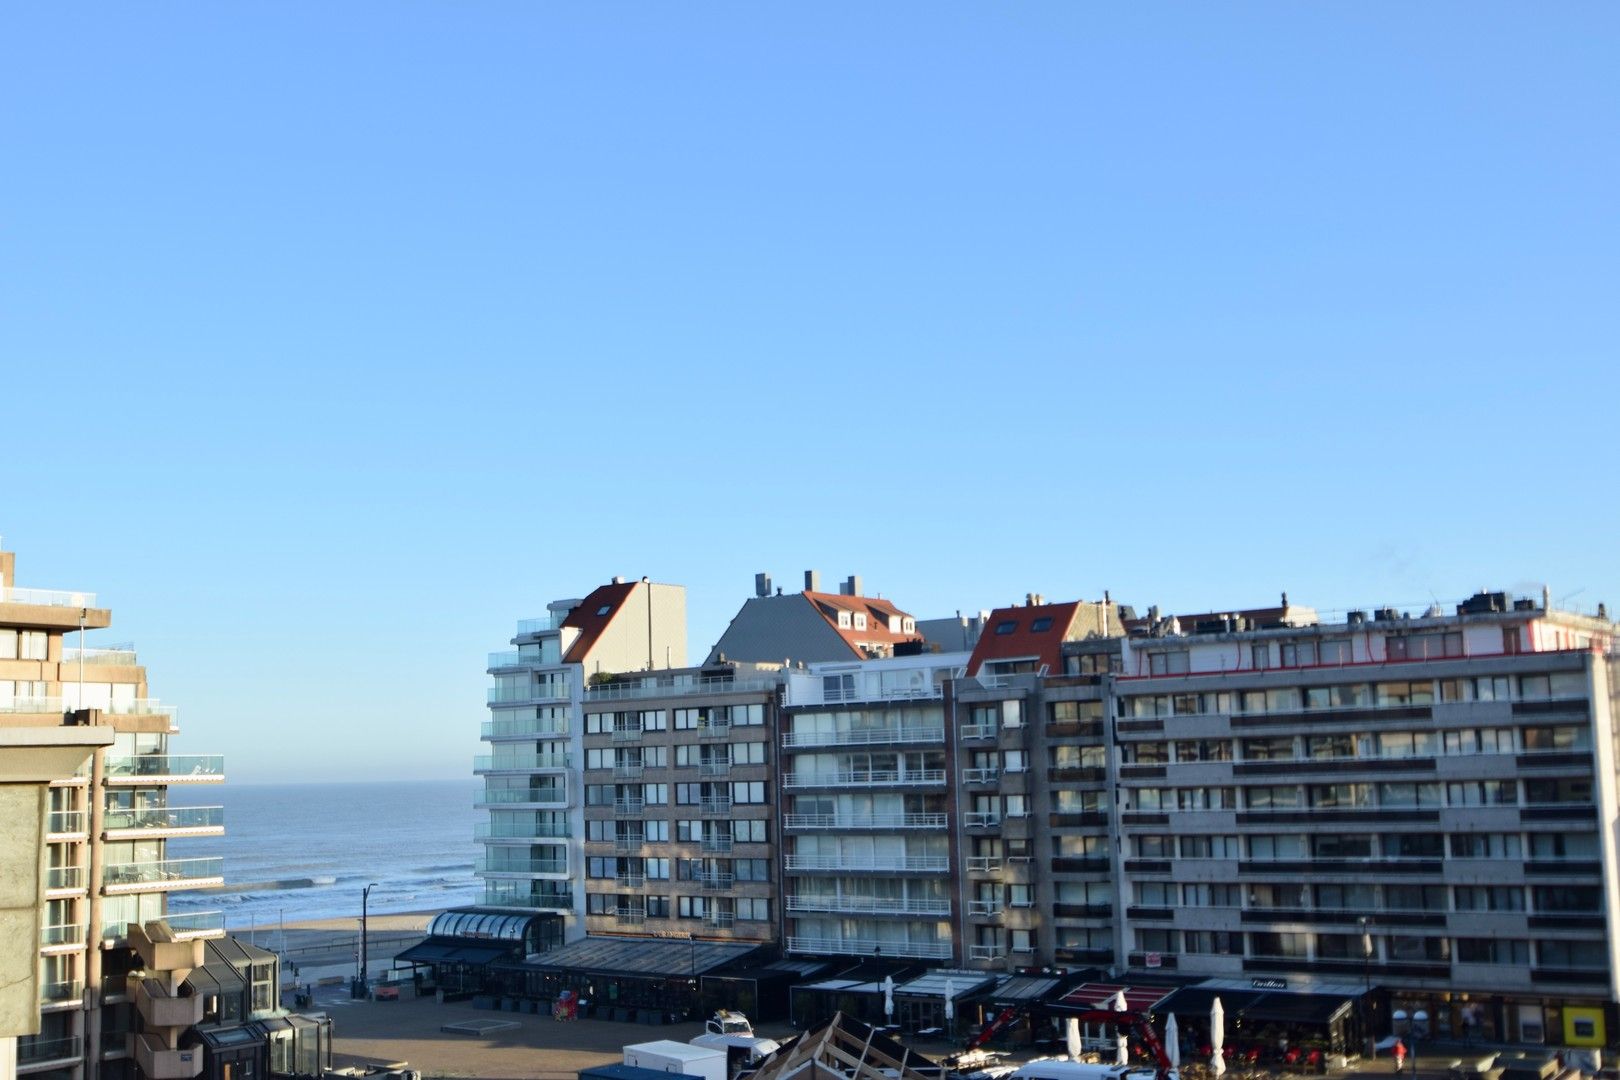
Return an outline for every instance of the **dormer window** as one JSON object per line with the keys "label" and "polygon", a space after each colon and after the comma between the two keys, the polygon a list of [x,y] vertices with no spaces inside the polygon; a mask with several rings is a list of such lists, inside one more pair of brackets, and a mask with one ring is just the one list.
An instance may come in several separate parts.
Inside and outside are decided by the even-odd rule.
{"label": "dormer window", "polygon": [[837,624],[840,629],[849,629],[851,626],[851,614],[846,611],[840,611],[837,615]]}
{"label": "dormer window", "polygon": [[854,629],[861,631],[865,631],[868,626],[868,620],[866,614],[862,613],[855,613],[853,617],[854,621]]}
{"label": "dormer window", "polygon": [[1038,617],[1033,620],[1030,628],[1031,632],[1043,632],[1051,629],[1053,621],[1051,617]]}
{"label": "dormer window", "polygon": [[1010,635],[1016,630],[1017,626],[1016,620],[1003,620],[998,622],[995,628],[995,634],[1000,635]]}
{"label": "dormer window", "polygon": [[914,619],[908,617],[903,620],[903,632],[908,634],[915,633],[915,623]]}

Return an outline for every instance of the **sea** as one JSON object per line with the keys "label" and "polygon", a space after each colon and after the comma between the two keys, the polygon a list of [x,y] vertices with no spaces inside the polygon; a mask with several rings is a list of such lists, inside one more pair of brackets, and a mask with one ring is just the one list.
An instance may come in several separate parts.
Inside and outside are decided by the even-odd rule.
{"label": "sea", "polygon": [[474,872],[474,824],[488,815],[472,808],[480,784],[472,777],[462,780],[260,785],[229,783],[193,791],[171,787],[171,805],[223,805],[224,836],[170,840],[169,858],[222,856],[225,888],[175,894],[169,899],[172,913],[223,910],[228,931],[307,919],[360,916],[363,887],[374,882],[367,907],[371,914],[427,910],[476,903],[482,891]]}

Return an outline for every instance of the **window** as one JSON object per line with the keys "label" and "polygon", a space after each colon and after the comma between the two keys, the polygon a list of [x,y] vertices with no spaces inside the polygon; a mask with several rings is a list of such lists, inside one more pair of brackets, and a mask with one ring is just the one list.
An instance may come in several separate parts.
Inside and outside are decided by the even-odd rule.
{"label": "window", "polygon": [[0,631],[0,659],[16,659],[18,655],[18,631],[5,629]]}
{"label": "window", "polygon": [[1293,759],[1295,755],[1294,739],[1290,736],[1243,739],[1242,744],[1244,760],[1278,760]]}
{"label": "window", "polygon": [[1138,905],[1150,907],[1174,907],[1178,904],[1179,886],[1173,883],[1157,882],[1139,882],[1135,884],[1136,901]]}
{"label": "window", "polygon": [[1246,806],[1250,809],[1272,810],[1279,809],[1293,809],[1301,806],[1300,789],[1292,785],[1284,786],[1258,786],[1245,789]]}
{"label": "window", "polygon": [[1172,857],[1174,852],[1174,838],[1166,835],[1143,835],[1135,837],[1137,857],[1148,859],[1167,859]]}
{"label": "window", "polygon": [[1053,621],[1051,617],[1043,616],[1032,620],[1030,629],[1032,633],[1037,633],[1049,631],[1052,627]]}
{"label": "window", "polygon": [[1550,727],[1528,727],[1523,730],[1523,745],[1526,752],[1583,750],[1591,748],[1591,732],[1588,726],[1563,725]]}
{"label": "window", "polygon": [[1308,935],[1301,933],[1254,932],[1249,934],[1251,955],[1261,957],[1305,958],[1307,952]]}
{"label": "window", "polygon": [[1303,909],[1306,905],[1306,886],[1295,884],[1251,884],[1249,888],[1247,907],[1251,909],[1294,910]]}
{"label": "window", "polygon": [[1602,888],[1594,886],[1538,886],[1533,889],[1534,906],[1537,912],[1558,913],[1596,913],[1602,910]]}
{"label": "window", "polygon": [[1308,790],[1311,807],[1336,808],[1358,808],[1373,806],[1372,785],[1364,783],[1348,784],[1313,785]]}
{"label": "window", "polygon": [[645,916],[651,918],[670,918],[670,905],[668,896],[647,896],[643,898]]}
{"label": "window", "polygon": [[1162,742],[1136,742],[1123,744],[1122,751],[1124,764],[1151,765],[1168,764],[1169,760],[1167,744]]}
{"label": "window", "polygon": [[1157,676],[1167,675],[1186,674],[1189,670],[1189,652],[1185,650],[1170,650],[1150,654],[1149,659],[1150,674]]}
{"label": "window", "polygon": [[1595,832],[1582,832],[1577,833],[1530,833],[1529,840],[1532,858],[1540,860],[1574,859],[1587,860],[1599,858]]}
{"label": "window", "polygon": [[1536,943],[1537,963],[1543,967],[1574,969],[1600,969],[1607,966],[1608,948],[1604,941],[1553,941],[1541,940]]}
{"label": "window", "polygon": [[1145,952],[1173,953],[1179,950],[1180,936],[1178,931],[1158,928],[1148,929],[1143,928],[1136,931],[1138,949]]}
{"label": "window", "polygon": [[1287,667],[1315,666],[1317,662],[1317,648],[1316,641],[1283,642],[1280,647],[1281,659],[1281,667]]}
{"label": "window", "polygon": [[1306,855],[1306,846],[1303,836],[1288,834],[1267,835],[1263,834],[1249,837],[1250,858],[1257,860],[1276,860],[1303,859]]}
{"label": "window", "polygon": [[1559,778],[1555,779],[1528,779],[1524,781],[1525,803],[1530,804],[1588,804],[1592,802],[1592,782],[1590,778]]}
{"label": "window", "polygon": [[1529,946],[1527,941],[1514,939],[1474,938],[1459,938],[1456,942],[1456,959],[1462,963],[1525,966],[1529,965]]}
{"label": "window", "polygon": [[1242,934],[1237,932],[1223,931],[1195,931],[1189,930],[1183,932],[1183,951],[1190,954],[1213,955],[1242,955]]}
{"label": "window", "polygon": [[1051,704],[1050,721],[1054,723],[1065,723],[1085,721],[1099,721],[1102,717],[1102,703],[1098,701],[1060,701]]}
{"label": "window", "polygon": [[1517,801],[1517,786],[1512,780],[1454,782],[1447,784],[1447,804],[1454,807],[1467,806],[1515,805]]}
{"label": "window", "polygon": [[1239,844],[1237,836],[1219,835],[1184,835],[1179,838],[1181,858],[1205,858],[1234,859],[1239,857]]}
{"label": "window", "polygon": [[1020,818],[1029,816],[1028,801],[1028,796],[1023,794],[1010,794],[1005,796],[1005,813],[1008,818]]}
{"label": "window", "polygon": [[1443,962],[1450,960],[1450,938],[1395,935],[1386,938],[1386,958],[1393,962]]}
{"label": "window", "polygon": [[1324,639],[1319,644],[1319,660],[1322,665],[1336,664],[1341,665],[1351,663],[1353,648],[1349,639]]}
{"label": "window", "polygon": [[1318,834],[1312,837],[1313,857],[1319,859],[1367,859],[1372,857],[1372,837],[1368,835],[1346,834]]}
{"label": "window", "polygon": [[45,631],[20,631],[18,635],[20,644],[20,659],[43,660],[47,658],[47,651],[48,637]]}
{"label": "window", "polygon": [[1002,620],[997,623],[994,631],[996,635],[1010,635],[1016,630],[1017,626],[1016,620]]}
{"label": "window", "polygon": [[854,629],[864,631],[868,629],[868,621],[866,613],[855,613],[853,617]]}
{"label": "window", "polygon": [[1446,911],[1448,907],[1446,887],[1438,885],[1392,885],[1384,886],[1385,907],[1392,911]]}
{"label": "window", "polygon": [[1021,952],[1026,953],[1033,952],[1033,942],[1032,931],[1025,929],[1012,929],[1009,934],[1011,952]]}
{"label": "window", "polygon": [[1516,886],[1459,886],[1454,889],[1455,908],[1459,911],[1500,911],[1515,912],[1525,910],[1524,888]]}
{"label": "window", "polygon": [[1453,858],[1521,858],[1521,838],[1516,834],[1486,833],[1457,833],[1450,836],[1451,854]]}
{"label": "window", "polygon": [[768,900],[763,898],[736,898],[736,919],[751,921],[768,921],[770,917]]}
{"label": "window", "polygon": [[1193,741],[1187,740],[1175,742],[1176,761],[1181,762],[1208,761],[1232,761],[1232,746],[1228,740],[1201,740]]}
{"label": "window", "polygon": [[1333,884],[1315,886],[1315,907],[1322,910],[1365,912],[1371,911],[1377,907],[1377,901],[1375,887],[1369,884]]}
{"label": "window", "polygon": [[1029,907],[1033,905],[1033,886],[1029,884],[1015,884],[1007,885],[1008,906],[1013,907]]}
{"label": "window", "polygon": [[1428,833],[1401,833],[1397,834],[1385,834],[1382,839],[1382,852],[1385,857],[1438,859],[1444,856],[1444,837],[1438,834]]}
{"label": "window", "polygon": [[1380,807],[1438,807],[1442,805],[1441,788],[1438,783],[1380,783],[1378,786]]}
{"label": "window", "polygon": [[1271,665],[1270,647],[1268,643],[1262,643],[1251,646],[1251,655],[1252,667],[1258,670],[1268,669]]}

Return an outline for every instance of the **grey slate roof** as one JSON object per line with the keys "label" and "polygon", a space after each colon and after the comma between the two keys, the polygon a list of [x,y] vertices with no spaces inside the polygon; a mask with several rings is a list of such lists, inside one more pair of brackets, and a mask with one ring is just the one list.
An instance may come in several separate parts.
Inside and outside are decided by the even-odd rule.
{"label": "grey slate roof", "polygon": [[705,661],[705,665],[716,663],[721,654],[731,661],[780,663],[785,660],[801,662],[844,661],[860,659],[856,652],[816,609],[801,592],[776,596],[750,598],[745,602]]}
{"label": "grey slate roof", "polygon": [[742,958],[758,948],[756,944],[681,940],[589,936],[581,940],[529,958],[520,966],[533,970],[565,970],[598,974],[678,976],[704,973]]}

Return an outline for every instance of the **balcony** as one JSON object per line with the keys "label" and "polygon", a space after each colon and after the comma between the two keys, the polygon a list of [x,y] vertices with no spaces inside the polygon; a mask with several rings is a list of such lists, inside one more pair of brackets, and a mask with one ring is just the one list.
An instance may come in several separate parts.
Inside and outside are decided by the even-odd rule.
{"label": "balcony", "polygon": [[564,822],[501,823],[497,825],[489,822],[482,822],[474,825],[474,839],[481,842],[566,839],[570,834],[568,825]]}
{"label": "balcony", "polygon": [[133,646],[90,647],[64,647],[62,651],[62,660],[64,664],[76,665],[81,661],[87,665],[118,666],[138,666],[137,654]]}
{"label": "balcony", "polygon": [[541,788],[486,788],[475,804],[476,807],[503,806],[516,806],[566,808],[569,804],[569,797],[565,787],[545,787]]}
{"label": "balcony", "polygon": [[641,833],[618,834],[614,839],[615,851],[619,853],[631,853],[639,850],[645,843],[645,835]]}
{"label": "balcony", "polygon": [[699,775],[706,777],[724,777],[729,776],[732,766],[730,760],[704,761],[699,763]]}
{"label": "balcony", "polygon": [[971,900],[968,904],[968,912],[969,916],[988,917],[998,917],[1003,913],[1004,905],[999,899],[986,899],[982,900]]}
{"label": "balcony", "polygon": [[201,1047],[182,1049],[170,1049],[162,1038],[149,1031],[129,1036],[138,1067],[147,1080],[190,1080],[200,1075],[203,1065],[203,1051]]}
{"label": "balcony", "polygon": [[18,697],[0,703],[0,714],[53,715],[59,716],[66,711],[63,699],[59,697]]}
{"label": "balcony", "polygon": [[541,719],[532,717],[485,720],[481,726],[481,737],[486,740],[509,738],[552,737],[564,738],[570,735],[571,729],[569,721],[565,719]]}
{"label": "balcony", "polygon": [[532,618],[519,620],[517,624],[517,636],[524,636],[537,634],[562,628],[567,617],[567,612],[554,612],[542,617]]}
{"label": "balcony", "polygon": [[63,840],[74,837],[83,837],[87,835],[87,815],[82,811],[50,811],[47,820],[47,840]]}
{"label": "balcony", "polygon": [[721,796],[702,798],[700,805],[700,814],[704,816],[727,816],[731,814],[733,804],[730,797]]}
{"label": "balcony", "polygon": [[155,978],[142,979],[131,977],[128,982],[133,991],[135,1004],[147,1027],[158,1028],[184,1028],[196,1026],[202,1022],[204,1011],[204,997],[200,994],[178,996],[170,994],[162,982]]}
{"label": "balcony", "polygon": [[738,693],[760,693],[774,690],[777,684],[773,679],[702,679],[682,683],[664,682],[646,685],[644,679],[628,679],[624,681],[597,683],[586,688],[586,701],[630,700],[660,697]]}
{"label": "balcony", "polygon": [[616,886],[620,888],[637,889],[645,887],[647,880],[644,874],[630,873],[621,873],[615,877]]}
{"label": "balcony", "polygon": [[970,811],[963,814],[964,826],[968,828],[989,828],[998,827],[1001,822],[1001,815],[994,811]]}
{"label": "balcony", "polygon": [[969,961],[994,961],[1007,956],[1006,946],[997,944],[991,945],[973,945],[969,947]]}
{"label": "balcony", "polygon": [[560,655],[547,656],[541,651],[504,650],[488,653],[486,670],[492,673],[505,670],[530,669],[540,666],[555,666],[561,664]]}
{"label": "balcony", "polygon": [[789,870],[817,870],[887,872],[943,872],[948,870],[949,860],[947,855],[915,855],[884,859],[872,859],[838,856],[789,854],[784,857],[784,867]]}
{"label": "balcony", "polygon": [[10,587],[0,587],[0,604],[13,604],[45,607],[96,608],[96,593],[79,591]]}
{"label": "balcony", "polygon": [[646,912],[644,908],[628,907],[616,907],[612,913],[617,923],[621,925],[642,925],[646,919]]}
{"label": "balcony", "polygon": [[138,698],[127,700],[110,702],[104,711],[111,715],[148,715],[168,717],[171,722],[170,727],[173,731],[178,721],[179,707],[164,704],[157,698]]}
{"label": "balcony", "polygon": [[644,814],[646,805],[645,801],[641,799],[621,799],[613,802],[613,811],[616,817],[640,817]]}
{"label": "balcony", "polygon": [[475,873],[482,875],[520,875],[551,874],[562,875],[568,872],[567,859],[511,858],[497,859],[486,856],[475,860]]}
{"label": "balcony", "polygon": [[86,936],[86,928],[78,924],[60,924],[58,925],[42,927],[40,933],[40,948],[42,952],[52,953],[67,951],[74,951],[83,946]]}
{"label": "balcony", "polygon": [[611,729],[611,741],[616,742],[633,742],[638,741],[642,738],[643,732],[641,726],[616,726]]}
{"label": "balcony", "polygon": [[733,846],[733,836],[729,834],[711,834],[703,837],[701,841],[701,851],[708,852],[724,853],[732,851]]}
{"label": "balcony", "polygon": [[736,920],[736,912],[724,911],[711,911],[704,914],[702,918],[702,923],[706,928],[719,929],[724,929],[732,927]]}
{"label": "balcony", "polygon": [[498,686],[487,688],[486,703],[491,706],[565,702],[570,699],[570,690],[566,684],[546,683],[529,687],[517,688]]}
{"label": "balcony", "polygon": [[880,769],[818,773],[790,773],[783,777],[782,784],[785,788],[868,787],[929,786],[943,785],[945,781],[944,769],[899,770],[895,769]]}
{"label": "balcony", "polygon": [[70,1067],[79,1063],[82,1059],[81,1039],[76,1036],[46,1039],[25,1035],[18,1037],[16,1045],[16,1062],[19,1070],[57,1066]]}
{"label": "balcony", "polygon": [[143,784],[216,783],[224,780],[222,755],[186,755],[142,754],[134,756],[117,757],[107,756],[105,763],[105,776],[107,784]]}
{"label": "balcony", "polygon": [[103,890],[106,895],[121,895],[133,893],[216,887],[223,884],[223,860],[217,857],[164,860],[138,863],[112,864],[105,867],[103,878]]}
{"label": "balcony", "polygon": [[997,856],[968,856],[966,860],[966,868],[969,873],[998,873],[1002,867],[1002,859]]}
{"label": "balcony", "polygon": [[951,955],[951,944],[947,941],[904,941],[869,939],[790,936],[787,940],[788,952],[824,955],[880,956],[892,958],[948,960]]}
{"label": "balcony", "polygon": [[712,721],[706,724],[700,725],[696,730],[699,739],[720,739],[729,738],[731,731],[731,724],[727,721]]}
{"label": "balcony", "polygon": [[734,883],[734,874],[727,872],[712,871],[705,873],[701,873],[697,875],[696,879],[700,884],[703,891],[723,891],[731,889]]}
{"label": "balcony", "polygon": [[474,757],[474,774],[503,773],[526,773],[544,771],[562,771],[571,767],[571,756],[567,754],[529,754],[479,755]]}
{"label": "balcony", "polygon": [[164,917],[163,921],[168,924],[174,938],[178,941],[188,941],[223,937],[225,933],[225,920],[223,911],[205,911],[180,914],[172,913]]}
{"label": "balcony", "polygon": [[912,813],[870,814],[819,814],[791,813],[784,815],[785,827],[791,829],[858,830],[863,829],[932,829],[945,827],[948,818],[945,813],[916,812]]}
{"label": "balcony", "polygon": [[76,866],[48,867],[46,874],[46,883],[47,895],[56,892],[72,892],[83,891],[86,887],[87,877],[84,868]]}
{"label": "balcony", "polygon": [[567,914],[573,911],[573,898],[570,892],[552,890],[539,892],[531,891],[524,882],[502,881],[491,881],[486,884],[482,902],[485,906],[509,908],[517,908]]}
{"label": "balcony", "polygon": [[968,784],[994,784],[999,782],[1000,770],[997,766],[964,769],[962,773],[963,783]]}
{"label": "balcony", "polygon": [[223,807],[162,807],[131,809],[108,809],[103,818],[104,839],[111,840],[165,836],[223,835]]}
{"label": "balcony", "polygon": [[42,1007],[58,1007],[81,1004],[84,993],[83,981],[69,980],[39,984],[39,1002]]}
{"label": "balcony", "polygon": [[965,740],[992,739],[996,737],[997,727],[994,723],[979,723],[962,725],[960,729],[960,739]]}
{"label": "balcony", "polygon": [[944,728],[939,725],[895,725],[883,727],[826,731],[790,732],[784,735],[782,744],[785,748],[800,749],[810,747],[825,747],[850,745],[940,743],[944,741]]}
{"label": "balcony", "polygon": [[836,913],[894,915],[950,916],[952,903],[946,898],[917,898],[841,895],[798,894],[786,898],[786,909],[791,912]]}
{"label": "balcony", "polygon": [[637,780],[642,779],[645,773],[645,766],[639,762],[632,764],[616,764],[613,768],[613,776],[615,780]]}

